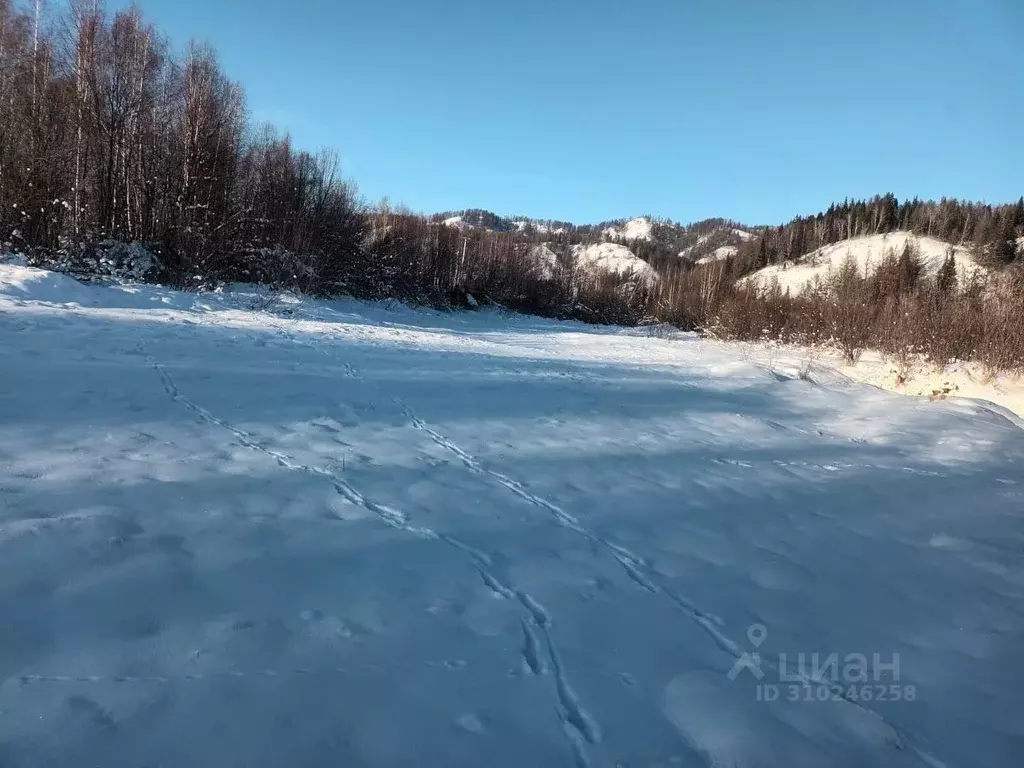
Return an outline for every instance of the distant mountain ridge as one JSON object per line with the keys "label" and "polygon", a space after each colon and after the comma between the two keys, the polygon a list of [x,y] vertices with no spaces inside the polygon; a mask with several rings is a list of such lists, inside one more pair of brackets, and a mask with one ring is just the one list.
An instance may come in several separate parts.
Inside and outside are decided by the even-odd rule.
{"label": "distant mountain ridge", "polygon": [[495,232],[513,233],[535,238],[540,243],[552,242],[563,246],[594,245],[602,243],[614,243],[625,247],[636,257],[656,267],[667,262],[705,263],[736,254],[743,243],[757,237],[763,227],[754,227],[723,218],[712,218],[688,224],[683,224],[649,215],[604,221],[594,224],[575,224],[565,221],[517,216],[502,216],[483,209],[466,209],[435,214],[429,218],[434,223],[461,229],[479,229]]}
{"label": "distant mountain ridge", "polygon": [[[652,267],[655,280],[678,271],[721,262],[733,281],[758,273],[765,279],[776,277],[795,291],[805,272],[816,277],[823,260],[830,263],[851,250],[867,272],[880,260],[879,251],[889,251],[896,240],[906,239],[926,257],[928,272],[953,248],[958,270],[966,277],[976,273],[975,265],[996,273],[1006,267],[1024,265],[1024,196],[1013,203],[999,205],[946,198],[938,200],[900,199],[889,193],[861,200],[845,199],[814,215],[798,216],[778,226],[752,226],[724,218],[711,218],[687,224],[647,215],[580,225],[562,221],[533,219],[521,216],[505,217],[480,209],[438,214],[429,220],[447,226],[509,233],[531,245],[545,244],[547,251],[563,259],[578,246],[619,245],[615,259],[585,259],[595,270],[614,262],[618,274],[628,255],[644,263],[636,264],[635,275]],[[759,278],[743,281],[748,286],[765,283]]]}

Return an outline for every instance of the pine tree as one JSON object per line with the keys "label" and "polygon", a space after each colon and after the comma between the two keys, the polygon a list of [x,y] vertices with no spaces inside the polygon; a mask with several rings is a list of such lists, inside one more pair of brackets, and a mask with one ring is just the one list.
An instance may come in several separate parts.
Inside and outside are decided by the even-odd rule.
{"label": "pine tree", "polygon": [[769,258],[767,242],[767,233],[760,238],[760,240],[757,258],[755,264],[755,270],[765,268],[769,262]]}
{"label": "pine tree", "polygon": [[990,249],[989,258],[998,266],[1009,264],[1016,258],[1017,248],[1016,228],[1014,224],[1012,210],[1002,217],[997,236]]}
{"label": "pine tree", "polygon": [[940,292],[947,295],[956,291],[958,279],[957,268],[955,257],[952,249],[950,249],[936,277],[937,287]]}
{"label": "pine tree", "polygon": [[904,247],[898,260],[898,284],[899,292],[903,293],[912,291],[916,284],[921,271],[921,266],[919,261],[909,240]]}

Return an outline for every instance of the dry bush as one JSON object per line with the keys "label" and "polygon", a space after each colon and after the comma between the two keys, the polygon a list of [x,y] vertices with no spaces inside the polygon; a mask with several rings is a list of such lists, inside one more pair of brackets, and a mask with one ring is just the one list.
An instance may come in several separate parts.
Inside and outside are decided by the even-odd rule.
{"label": "dry bush", "polygon": [[[952,361],[978,361],[990,377],[999,371],[1024,369],[1024,268],[1006,271],[990,284],[976,279],[965,283],[960,291],[947,273],[943,280],[923,279],[914,249],[905,249],[899,256],[890,253],[877,274],[864,279],[850,260],[825,284],[795,297],[781,292],[776,285],[758,291],[750,288],[723,288],[704,330],[717,338],[750,341],[777,341],[811,346],[829,344],[836,346],[850,365],[856,362],[867,347],[879,350],[895,364],[897,383],[907,382],[914,359],[921,355],[942,370]],[[694,294],[682,292],[696,302]]]}
{"label": "dry bush", "polygon": [[897,295],[885,299],[880,308],[876,317],[872,335],[874,344],[896,367],[896,385],[903,385],[908,381],[915,350],[916,323],[919,315],[915,312],[917,296]]}
{"label": "dry bush", "polygon": [[848,257],[832,279],[829,286],[829,306],[826,313],[827,321],[831,329],[833,339],[848,364],[855,364],[870,340],[873,313],[865,286],[865,280],[860,276],[856,263],[852,257]]}
{"label": "dry bush", "polygon": [[988,294],[983,302],[979,302],[976,324],[980,327],[979,339],[975,352],[987,376],[992,377],[999,371],[1018,370],[1024,367],[1024,324],[1021,319],[1024,306],[1024,271],[1014,270],[1003,275]]}

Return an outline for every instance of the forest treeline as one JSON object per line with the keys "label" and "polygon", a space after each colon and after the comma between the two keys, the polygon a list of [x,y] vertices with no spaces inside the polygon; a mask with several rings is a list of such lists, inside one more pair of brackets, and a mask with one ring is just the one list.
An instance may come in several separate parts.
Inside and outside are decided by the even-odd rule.
{"label": "forest treeline", "polygon": [[1024,196],[1014,204],[1000,206],[949,199],[938,201],[900,200],[890,193],[867,200],[850,200],[831,205],[827,211],[810,217],[797,217],[782,226],[763,228],[758,239],[745,242],[737,255],[735,269],[742,275],[770,265],[794,259],[819,248],[856,237],[900,231],[908,231],[954,244],[971,246],[979,262],[991,268],[999,269],[1012,263],[1017,255],[1017,240],[1024,231]]}
{"label": "forest treeline", "polygon": [[[658,271],[657,282],[585,270],[568,246],[602,239],[603,225],[577,227],[563,222],[485,228],[492,215],[473,211],[475,227],[461,228],[384,204],[367,206],[340,170],[336,153],[296,150],[286,133],[249,119],[242,87],[227,76],[210,46],[191,43],[180,54],[134,7],[107,15],[94,0],[73,0],[67,7],[45,9],[39,0],[22,8],[0,0],[0,235],[6,249],[25,253],[33,263],[85,276],[128,274],[186,289],[235,282],[256,282],[316,295],[391,298],[446,307],[486,302],[540,315],[615,323],[666,322],[734,337],[839,342],[853,356],[866,345],[905,349],[936,357],[975,357],[1001,367],[1024,367],[1019,334],[1022,302],[1015,239],[1024,233],[1024,200],[1003,207],[957,201],[899,201],[892,195],[837,204],[817,216],[797,218],[781,227],[755,227],[731,259],[698,267],[678,253],[697,242],[725,242],[735,222],[713,220],[683,227],[655,220],[655,238],[629,246]],[[793,298],[776,289],[737,288],[736,277],[847,238],[904,229],[973,247],[980,261],[1002,271],[990,285],[966,285],[955,273],[941,281],[922,276],[914,253],[892,254],[888,280],[847,271],[813,292]],[[539,243],[547,241],[559,256],[555,265],[536,257]]]}
{"label": "forest treeline", "polygon": [[[340,178],[335,154],[299,152],[271,127],[248,122],[242,88],[223,73],[211,47],[191,44],[181,57],[172,55],[167,40],[133,8],[108,17],[92,1],[76,0],[43,23],[40,2],[19,13],[9,0],[0,0],[0,226],[9,245],[44,257],[57,255],[67,263],[96,261],[97,243],[112,240],[143,243],[158,256],[158,277],[181,287],[251,274],[254,280],[299,267],[298,280],[310,269],[321,270],[327,283],[339,277],[336,265],[353,255],[363,224],[352,188]],[[309,263],[294,264],[294,254],[302,253]]]}

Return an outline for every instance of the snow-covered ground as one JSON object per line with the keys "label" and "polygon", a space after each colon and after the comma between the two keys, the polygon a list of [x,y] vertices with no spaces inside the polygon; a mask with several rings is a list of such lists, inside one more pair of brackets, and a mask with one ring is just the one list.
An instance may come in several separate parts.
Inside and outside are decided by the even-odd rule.
{"label": "snow-covered ground", "polygon": [[0,765],[6,766],[413,766],[1017,766],[1024,751],[1024,431],[978,402],[901,397],[816,368],[809,377],[755,363],[735,346],[484,312],[448,314],[361,303],[283,300],[264,312],[249,294],[183,294],[152,287],[90,288],[35,270],[0,265]]}
{"label": "snow-covered ground", "polygon": [[817,249],[796,260],[766,267],[741,279],[738,284],[766,286],[775,281],[785,291],[797,294],[818,282],[824,281],[837,272],[849,258],[853,259],[861,276],[871,275],[888,254],[899,255],[908,243],[917,247],[924,275],[935,276],[952,248],[960,279],[968,279],[985,271],[974,260],[969,249],[940,240],[907,232],[894,232],[849,239]]}

